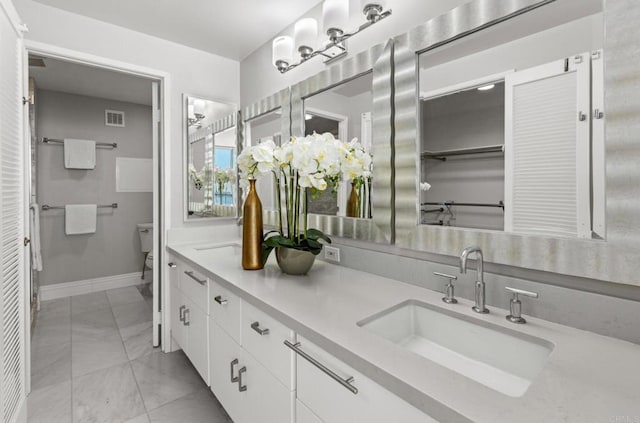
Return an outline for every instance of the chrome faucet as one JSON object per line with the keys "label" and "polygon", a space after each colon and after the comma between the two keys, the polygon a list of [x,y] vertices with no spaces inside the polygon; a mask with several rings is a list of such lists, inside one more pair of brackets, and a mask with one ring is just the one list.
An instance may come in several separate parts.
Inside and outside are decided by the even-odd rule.
{"label": "chrome faucet", "polygon": [[475,285],[475,305],[471,308],[478,313],[489,313],[489,310],[485,306],[485,284],[483,278],[483,257],[482,250],[476,246],[472,246],[464,249],[460,257],[460,269],[461,273],[466,274],[467,270],[467,259],[470,254],[476,253],[477,257],[477,279]]}

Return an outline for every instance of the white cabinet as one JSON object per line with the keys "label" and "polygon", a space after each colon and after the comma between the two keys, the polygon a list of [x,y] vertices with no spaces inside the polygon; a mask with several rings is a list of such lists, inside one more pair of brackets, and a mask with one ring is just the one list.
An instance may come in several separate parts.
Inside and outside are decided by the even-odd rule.
{"label": "white cabinet", "polygon": [[[339,383],[298,353],[297,362],[297,398],[319,418],[326,423],[386,423],[390,422],[417,423],[433,423],[437,421],[380,386],[310,342],[299,336],[299,349],[325,367],[328,371],[357,389],[355,393]],[[312,417],[302,411],[297,413],[308,421]]]}
{"label": "white cabinet", "polygon": [[[208,281],[204,276],[191,272],[185,264],[174,260],[171,262],[170,283],[171,288],[170,309],[171,335],[174,340],[183,350],[205,382],[209,385],[209,324],[208,313],[203,308],[206,304]],[[204,295],[205,300],[193,300]]]}
{"label": "white cabinet", "polygon": [[323,423],[318,416],[317,416],[303,403],[296,399],[296,423]]}
{"label": "white cabinet", "polygon": [[239,383],[239,377],[238,372],[240,368],[241,348],[216,322],[210,321],[210,337],[211,343],[210,347],[211,367],[211,389],[234,422],[237,423],[241,422],[242,400]]}
{"label": "white cabinet", "polygon": [[[285,339],[292,339],[293,332],[265,314],[244,302],[232,293],[215,287],[217,291],[211,294],[221,295],[220,301],[212,305],[212,313],[210,321],[210,343],[211,389],[235,423],[273,422],[278,423],[290,423],[294,421],[293,402],[296,396],[291,387],[295,385],[293,363],[293,356],[283,343]],[[242,345],[235,339],[242,340]]]}

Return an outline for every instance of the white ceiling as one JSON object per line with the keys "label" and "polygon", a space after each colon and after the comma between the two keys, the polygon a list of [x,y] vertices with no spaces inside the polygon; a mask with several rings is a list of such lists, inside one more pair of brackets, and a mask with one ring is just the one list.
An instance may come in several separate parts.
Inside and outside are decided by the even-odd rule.
{"label": "white ceiling", "polygon": [[279,33],[284,28],[322,1],[320,0],[109,0],[99,1],[77,0],[35,0],[40,3],[55,7],[192,47],[236,60],[241,60]]}
{"label": "white ceiling", "polygon": [[43,58],[46,66],[42,67],[29,66],[30,76],[35,78],[37,88],[48,90],[134,103],[147,105],[151,105],[151,80],[113,71],[49,58]]}

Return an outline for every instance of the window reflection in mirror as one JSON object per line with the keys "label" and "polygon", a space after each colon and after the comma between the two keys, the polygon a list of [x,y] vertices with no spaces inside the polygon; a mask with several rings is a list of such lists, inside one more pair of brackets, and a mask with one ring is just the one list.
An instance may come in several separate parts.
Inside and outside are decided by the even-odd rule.
{"label": "window reflection in mirror", "polygon": [[[310,135],[315,132],[320,134],[329,132],[342,141],[349,142],[355,138],[370,155],[372,148],[372,119],[373,101],[372,94],[373,74],[370,72],[326,91],[314,95],[304,99],[305,129],[305,135]],[[370,176],[355,180],[343,179],[337,186],[333,186],[322,192],[318,193],[314,196],[308,195],[307,209],[309,213],[364,218],[371,218],[371,198],[370,193],[372,182]]]}
{"label": "window reflection in mirror", "polygon": [[[281,145],[283,141],[282,138],[282,110],[279,108],[250,120],[245,121],[245,142],[247,146],[254,146],[267,141],[272,141],[277,145]],[[275,185],[273,177],[265,176],[256,180],[256,190],[261,201],[264,210],[276,210],[276,200]]]}
{"label": "window reflection in mirror", "polygon": [[[233,119],[236,107],[232,105],[193,97],[185,95],[184,99],[186,136],[187,174],[187,200],[186,208],[187,219],[222,217],[236,217],[235,199],[236,185],[235,161],[236,131]],[[223,121],[228,122],[229,127],[224,128]]]}
{"label": "window reflection in mirror", "polygon": [[449,226],[585,238],[598,238],[604,235],[604,133],[595,109],[605,96],[602,90],[603,21],[601,1],[588,0],[580,7],[561,5],[563,11],[546,6],[481,32],[419,55],[420,137],[418,145],[420,156],[420,224]]}

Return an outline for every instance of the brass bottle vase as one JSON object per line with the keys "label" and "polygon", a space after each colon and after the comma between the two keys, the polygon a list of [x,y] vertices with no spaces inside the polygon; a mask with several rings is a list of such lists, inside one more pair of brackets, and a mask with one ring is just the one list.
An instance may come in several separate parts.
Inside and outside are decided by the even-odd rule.
{"label": "brass bottle vase", "polygon": [[255,179],[249,181],[249,191],[243,207],[242,255],[242,267],[246,270],[258,270],[264,268],[262,257],[263,227],[263,216],[262,205],[255,188]]}
{"label": "brass bottle vase", "polygon": [[351,184],[351,191],[349,197],[347,201],[346,210],[346,217],[359,217],[359,199],[358,194],[355,187],[355,183],[353,181]]}

